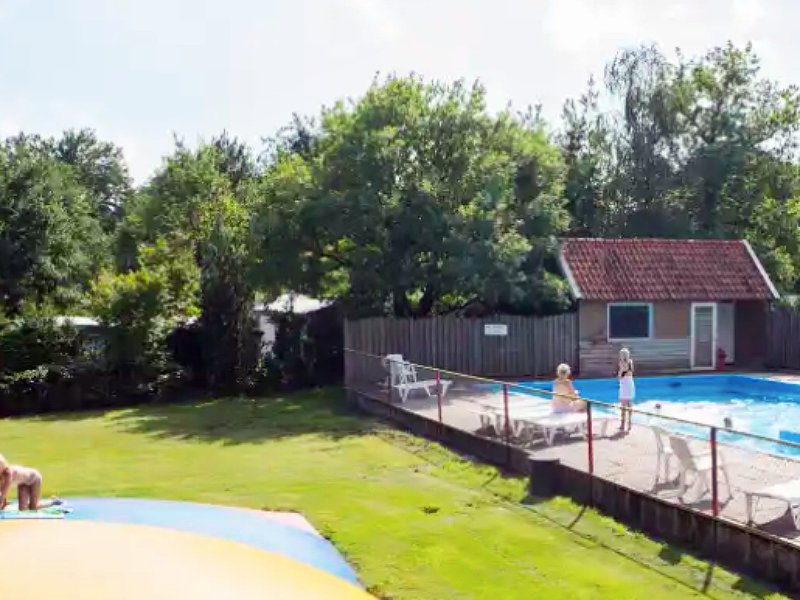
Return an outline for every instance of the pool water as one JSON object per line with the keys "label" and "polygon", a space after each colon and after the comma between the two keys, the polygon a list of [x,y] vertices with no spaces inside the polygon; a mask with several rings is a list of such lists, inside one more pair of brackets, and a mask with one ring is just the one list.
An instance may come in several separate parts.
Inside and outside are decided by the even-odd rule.
{"label": "pool water", "polygon": [[[779,381],[747,375],[720,374],[659,377],[637,377],[634,407],[650,412],[723,428],[725,419],[729,418],[733,429],[800,444],[800,384]],[[574,384],[580,395],[589,399],[612,403],[618,402],[618,379],[576,379]],[[721,432],[718,439],[723,442],[731,442],[769,453],[800,455],[800,448]],[[709,435],[708,428],[688,425],[641,415],[634,415],[634,422],[657,425],[667,429],[704,437]],[[552,382],[522,381],[519,386],[532,389],[552,390]],[[513,391],[522,391],[516,386]]]}

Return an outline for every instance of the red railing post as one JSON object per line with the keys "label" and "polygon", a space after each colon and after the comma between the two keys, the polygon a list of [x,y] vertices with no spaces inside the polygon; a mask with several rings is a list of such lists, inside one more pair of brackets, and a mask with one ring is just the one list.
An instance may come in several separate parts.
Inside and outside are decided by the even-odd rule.
{"label": "red railing post", "polygon": [[506,444],[510,444],[511,430],[509,412],[509,386],[506,382],[503,386],[504,419],[504,430],[505,434]]}
{"label": "red railing post", "polygon": [[591,402],[587,402],[586,412],[587,416],[587,425],[586,429],[588,454],[588,471],[591,476],[594,471],[593,433],[592,428],[592,406]]}
{"label": "red railing post", "polygon": [[717,428],[712,426],[710,433],[711,454],[712,466],[712,513],[715,518],[719,515],[718,479],[718,466],[717,443]]}
{"label": "red railing post", "polygon": [[441,382],[440,371],[436,370],[435,376],[436,384],[437,401],[438,411],[438,418],[440,423],[444,422],[443,421],[442,412],[442,395]]}

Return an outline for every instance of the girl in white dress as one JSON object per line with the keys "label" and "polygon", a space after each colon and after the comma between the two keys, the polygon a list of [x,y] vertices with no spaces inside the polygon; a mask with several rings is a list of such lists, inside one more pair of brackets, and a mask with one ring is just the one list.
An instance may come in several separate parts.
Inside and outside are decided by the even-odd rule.
{"label": "girl in white dress", "polygon": [[[634,365],[630,355],[630,351],[626,348],[620,349],[618,365],[619,395],[619,402],[621,406],[621,418],[620,431],[630,431],[631,425],[631,416],[632,412],[630,409],[635,395],[634,372]],[[626,426],[626,415],[627,417],[627,429]]]}

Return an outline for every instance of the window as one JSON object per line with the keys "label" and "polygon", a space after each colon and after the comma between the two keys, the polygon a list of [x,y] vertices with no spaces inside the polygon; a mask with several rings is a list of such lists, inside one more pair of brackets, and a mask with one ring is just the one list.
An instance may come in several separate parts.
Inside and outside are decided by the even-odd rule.
{"label": "window", "polygon": [[621,340],[651,338],[652,306],[649,304],[608,304],[608,338],[612,340],[617,339]]}

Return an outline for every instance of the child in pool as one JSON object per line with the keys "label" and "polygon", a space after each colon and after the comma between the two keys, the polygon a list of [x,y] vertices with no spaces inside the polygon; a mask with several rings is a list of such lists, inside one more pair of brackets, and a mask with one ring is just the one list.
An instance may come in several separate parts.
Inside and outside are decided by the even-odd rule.
{"label": "child in pool", "polygon": [[[620,431],[630,431],[631,425],[631,407],[635,394],[635,386],[633,377],[634,371],[634,365],[630,355],[630,351],[626,348],[622,348],[619,353],[618,370],[617,374],[619,382],[619,402],[621,406],[621,418]],[[627,417],[627,429],[626,426],[626,415]]]}
{"label": "child in pool", "polygon": [[577,412],[586,410],[586,402],[576,397],[579,395],[570,378],[571,372],[569,365],[565,364],[560,364],[557,368],[557,377],[553,383],[553,395],[551,406],[554,413]]}
{"label": "child in pool", "polygon": [[42,476],[36,469],[15,465],[10,465],[2,454],[0,457],[0,511],[8,506],[8,493],[11,486],[16,484],[17,488],[18,507],[19,511],[30,510],[39,510],[64,503],[58,498],[54,498],[49,501],[41,502]]}

